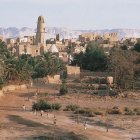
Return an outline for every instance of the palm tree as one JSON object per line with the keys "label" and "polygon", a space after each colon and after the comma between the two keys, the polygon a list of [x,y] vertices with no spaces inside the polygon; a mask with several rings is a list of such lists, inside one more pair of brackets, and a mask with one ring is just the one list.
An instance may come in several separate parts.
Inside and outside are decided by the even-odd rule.
{"label": "palm tree", "polygon": [[52,76],[59,73],[63,68],[63,65],[61,60],[55,55],[51,53],[45,53],[44,55],[44,59],[46,63],[46,67],[48,71],[47,75],[48,73],[48,75],[52,75]]}
{"label": "palm tree", "polygon": [[15,82],[19,80],[19,74],[16,68],[17,64],[17,58],[14,58],[13,56],[13,58],[5,60],[5,64],[6,66],[5,70],[6,80],[9,81],[14,81]]}
{"label": "palm tree", "polygon": [[26,56],[28,57],[24,56],[19,56],[18,61],[16,65],[16,69],[17,69],[19,76],[19,82],[29,82],[31,79],[32,73],[33,75],[33,69],[32,65],[29,64],[29,61],[30,57]]}
{"label": "palm tree", "polygon": [[0,88],[1,90],[5,80],[5,76],[4,78],[5,74],[4,76],[5,67],[4,62],[2,58],[0,58]]}

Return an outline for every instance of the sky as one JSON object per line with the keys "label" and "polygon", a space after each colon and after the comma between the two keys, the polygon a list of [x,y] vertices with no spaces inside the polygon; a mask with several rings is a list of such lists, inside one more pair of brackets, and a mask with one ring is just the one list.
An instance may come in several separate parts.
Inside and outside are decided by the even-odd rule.
{"label": "sky", "polygon": [[0,0],[0,27],[5,27],[3,28],[11,27],[15,27],[20,28],[25,27],[36,28],[37,17],[41,15],[44,16],[46,22],[46,26],[51,27],[65,27],[73,29],[86,29],[90,30],[101,29],[127,28],[136,29],[140,29],[140,0]]}

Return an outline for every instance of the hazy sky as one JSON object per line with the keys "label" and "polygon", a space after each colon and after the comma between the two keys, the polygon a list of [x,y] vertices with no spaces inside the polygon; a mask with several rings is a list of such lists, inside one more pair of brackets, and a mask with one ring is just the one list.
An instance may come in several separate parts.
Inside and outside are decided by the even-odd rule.
{"label": "hazy sky", "polygon": [[140,29],[140,0],[0,0],[0,27],[19,27],[17,28],[26,27],[30,27],[35,28],[36,26],[37,19],[39,15],[43,15],[44,16],[46,21],[46,25],[50,27],[66,27],[74,29],[103,29],[110,28],[108,29],[117,28],[133,28]]}

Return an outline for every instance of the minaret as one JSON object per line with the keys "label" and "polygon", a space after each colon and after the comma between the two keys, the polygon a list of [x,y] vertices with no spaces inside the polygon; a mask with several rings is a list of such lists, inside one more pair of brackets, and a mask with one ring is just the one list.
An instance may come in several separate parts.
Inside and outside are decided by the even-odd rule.
{"label": "minaret", "polygon": [[38,19],[37,26],[36,39],[36,43],[39,44],[46,44],[46,31],[44,17],[43,16],[39,16]]}

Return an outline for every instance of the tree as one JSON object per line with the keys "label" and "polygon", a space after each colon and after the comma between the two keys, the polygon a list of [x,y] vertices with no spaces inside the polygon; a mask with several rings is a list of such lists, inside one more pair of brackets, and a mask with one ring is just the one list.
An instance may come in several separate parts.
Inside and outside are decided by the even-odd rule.
{"label": "tree", "polygon": [[33,79],[38,78],[42,78],[46,76],[48,71],[46,67],[46,65],[45,61],[42,56],[38,56],[34,58],[33,67],[34,72],[33,73],[32,77]]}
{"label": "tree", "polygon": [[140,42],[139,42],[135,44],[134,49],[135,51],[140,52]]}
{"label": "tree", "polygon": [[62,85],[61,85],[59,93],[61,94],[59,95],[64,95],[68,93],[67,85],[66,84],[66,80],[63,79],[62,81]]}
{"label": "tree", "polygon": [[17,65],[18,59],[13,57],[14,58],[8,59],[6,59],[5,62],[5,67],[6,65],[5,71],[6,79],[7,81],[11,81],[14,82],[19,80],[19,74],[16,67],[17,67]]}
{"label": "tree", "polygon": [[[30,78],[42,78],[48,75],[52,75],[52,76],[59,73],[64,67],[62,62],[56,55],[49,53],[45,53],[44,55],[40,56],[33,57],[30,55],[25,54],[17,56],[16,56],[10,52],[7,48],[5,43],[1,41],[0,42],[0,73],[1,71],[0,78],[0,83],[2,83],[2,81],[6,79],[7,82],[17,82],[19,83],[24,82],[28,82],[32,79]],[[4,72],[4,73],[2,72],[3,70]]]}
{"label": "tree", "polygon": [[64,69],[64,66],[61,60],[55,55],[51,53],[46,53],[42,56],[44,57],[45,64],[46,62],[47,73],[48,75],[52,75],[52,76],[56,74],[60,73],[60,71]]}
{"label": "tree", "polygon": [[139,58],[138,52],[137,54],[136,52],[129,50],[117,50],[113,49],[110,53],[110,55],[108,59],[108,67],[109,71],[114,73],[114,79],[116,83],[115,84],[119,87],[124,89],[127,82],[130,86],[135,79],[136,79],[135,75],[136,69],[136,64],[137,58]]}
{"label": "tree", "polygon": [[3,59],[0,58],[0,89],[2,89],[2,87],[5,81],[5,74],[4,76],[5,67]]}
{"label": "tree", "polygon": [[76,54],[74,58],[74,61],[72,63],[73,65],[77,65],[76,64],[80,66],[84,69],[90,70],[93,71],[102,71],[106,69],[107,65],[107,58],[106,54],[105,54],[103,49],[100,47],[99,46],[96,42],[91,42],[87,45],[86,52],[84,53]]}
{"label": "tree", "polygon": [[19,72],[19,78],[21,82],[27,82],[28,83],[31,79],[31,77],[33,73],[33,69],[31,65],[29,65],[26,61],[23,66]]}

